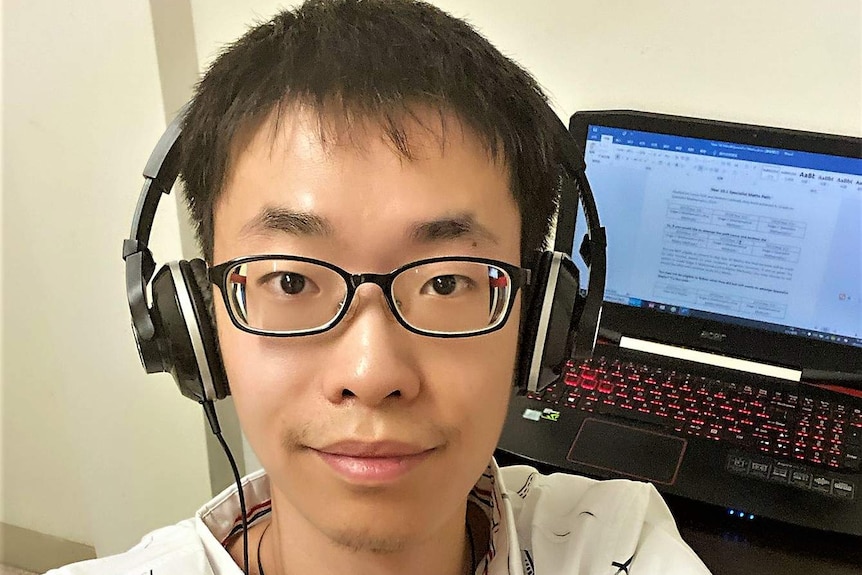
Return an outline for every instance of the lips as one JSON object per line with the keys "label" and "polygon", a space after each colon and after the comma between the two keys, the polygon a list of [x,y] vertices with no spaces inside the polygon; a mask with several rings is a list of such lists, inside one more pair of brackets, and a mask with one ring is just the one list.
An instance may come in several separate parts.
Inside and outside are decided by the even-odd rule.
{"label": "lips", "polygon": [[362,485],[377,485],[395,482],[408,474],[429,457],[436,449],[412,444],[392,441],[372,442],[345,441],[332,444],[322,448],[311,450],[342,479],[350,483]]}
{"label": "lips", "polygon": [[405,457],[419,454],[428,450],[429,448],[402,442],[392,441],[367,442],[355,441],[344,441],[331,444],[316,450],[329,454],[353,457],[368,458]]}

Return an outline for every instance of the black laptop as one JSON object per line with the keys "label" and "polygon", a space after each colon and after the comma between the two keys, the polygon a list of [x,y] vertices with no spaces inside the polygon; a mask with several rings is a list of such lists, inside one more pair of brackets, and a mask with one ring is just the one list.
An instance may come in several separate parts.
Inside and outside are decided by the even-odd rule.
{"label": "black laptop", "polygon": [[[662,492],[717,506],[745,518],[763,517],[817,529],[862,536],[862,150],[862,139],[630,111],[579,112],[571,118],[570,131],[584,150],[588,177],[607,236],[607,278],[599,341],[592,359],[544,367],[558,374],[546,387],[514,396],[497,453],[541,466],[601,478],[626,478],[650,481]],[[583,223],[560,222],[556,243],[576,252],[581,239],[569,230],[584,230]],[[545,333],[549,346],[568,334]]]}

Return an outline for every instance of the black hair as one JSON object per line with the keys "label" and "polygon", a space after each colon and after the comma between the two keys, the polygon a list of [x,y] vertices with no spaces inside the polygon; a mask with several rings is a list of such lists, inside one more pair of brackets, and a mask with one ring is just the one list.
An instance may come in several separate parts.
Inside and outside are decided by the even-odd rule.
{"label": "black hair", "polygon": [[214,206],[221,194],[238,142],[255,132],[272,113],[286,113],[291,104],[311,105],[322,115],[340,113],[344,119],[359,118],[377,122],[394,148],[408,160],[412,154],[404,126],[418,108],[430,108],[441,115],[452,114],[478,137],[494,160],[502,160],[509,173],[511,190],[520,211],[522,225],[521,258],[543,247],[557,206],[559,172],[555,135],[560,124],[547,104],[547,98],[531,75],[496,49],[470,25],[426,3],[408,0],[309,0],[295,10],[281,12],[267,22],[255,26],[218,56],[198,84],[184,121],[180,172],[187,202],[205,258],[212,262]]}

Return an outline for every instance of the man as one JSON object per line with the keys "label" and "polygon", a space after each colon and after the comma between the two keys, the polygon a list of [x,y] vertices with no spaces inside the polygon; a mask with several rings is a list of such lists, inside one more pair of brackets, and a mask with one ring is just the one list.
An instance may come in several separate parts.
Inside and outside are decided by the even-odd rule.
{"label": "man", "polygon": [[[491,458],[503,424],[515,370],[523,294],[534,252],[543,247],[556,204],[555,122],[536,83],[465,24],[428,5],[401,0],[313,0],[250,31],[217,59],[201,82],[183,123],[182,179],[212,281],[219,346],[242,428],[265,470],[247,478],[249,572],[255,574],[403,574],[428,575],[564,573],[692,574],[708,572],[679,536],[667,508],[651,485],[624,481],[600,482],[567,475],[544,477],[525,467],[499,470]],[[127,554],[63,568],[59,573],[193,573],[238,574],[245,564],[237,491],[231,488],[201,509],[194,519],[152,533]]]}

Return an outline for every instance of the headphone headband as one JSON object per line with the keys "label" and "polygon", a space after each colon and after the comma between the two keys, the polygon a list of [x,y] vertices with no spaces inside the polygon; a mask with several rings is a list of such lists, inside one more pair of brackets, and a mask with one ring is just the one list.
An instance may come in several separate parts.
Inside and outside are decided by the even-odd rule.
{"label": "headphone headband", "polygon": [[570,354],[575,359],[585,359],[591,356],[595,346],[600,324],[606,277],[606,263],[607,241],[605,228],[601,226],[597,206],[585,172],[586,166],[583,153],[580,148],[558,116],[552,111],[561,132],[558,142],[559,148],[559,161],[576,187],[572,209],[576,215],[578,202],[582,201],[583,211],[587,225],[587,233],[578,251],[587,267],[589,274],[587,291]]}
{"label": "headphone headband", "polygon": [[150,341],[155,335],[155,329],[149,313],[149,307],[146,296],[146,286],[152,278],[155,270],[155,262],[148,246],[149,239],[157,208],[162,195],[170,193],[179,173],[179,148],[182,123],[189,105],[187,103],[168,126],[151,153],[143,172],[145,179],[134,215],[129,239],[123,242],[123,258],[126,263],[126,286],[130,309],[138,340]]}

